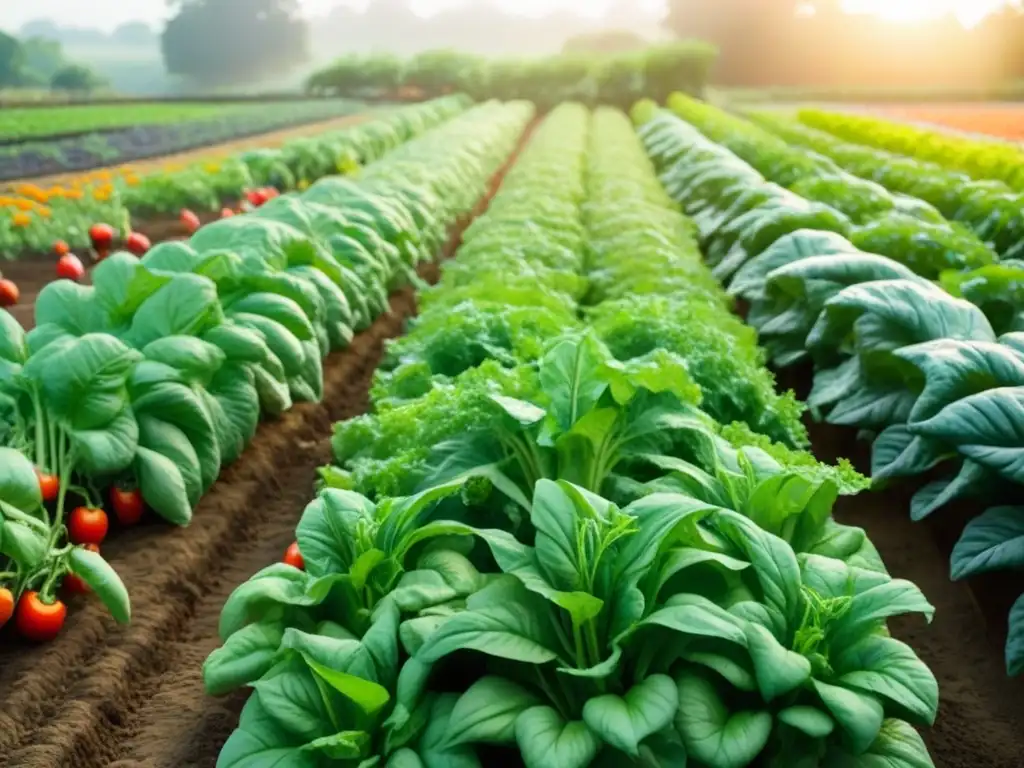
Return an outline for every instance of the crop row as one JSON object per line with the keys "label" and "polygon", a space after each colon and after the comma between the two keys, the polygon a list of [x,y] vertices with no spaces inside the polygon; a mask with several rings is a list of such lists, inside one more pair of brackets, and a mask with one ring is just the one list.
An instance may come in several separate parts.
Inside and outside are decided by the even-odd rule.
{"label": "crop row", "polygon": [[[918,521],[960,500],[989,508],[968,523],[952,553],[951,575],[954,580],[1024,565],[1019,545],[1024,529],[1024,510],[1017,505],[1024,482],[1021,455],[1024,414],[1024,340],[1018,318],[1021,306],[1015,293],[997,290],[981,276],[1008,269],[999,263],[965,275],[944,272],[943,280],[953,285],[975,283],[977,305],[951,294],[928,279],[938,277],[931,263],[881,256],[830,230],[786,212],[810,204],[778,189],[738,157],[671,113],[644,108],[636,112],[648,150],[659,166],[665,183],[687,212],[701,222],[708,259],[732,294],[749,302],[749,317],[776,367],[808,362],[814,365],[813,387],[808,402],[814,415],[832,424],[856,427],[872,441],[872,479],[877,484],[896,478],[916,478],[920,486],[912,501],[911,516]],[[1024,670],[1024,596],[1012,608],[1006,651],[1007,671],[1014,675]]]}
{"label": "crop row", "polygon": [[1011,142],[987,141],[955,135],[947,131],[933,130],[869,116],[806,109],[799,112],[799,120],[811,127],[821,129],[847,140],[934,163],[951,170],[964,173],[979,181],[1000,180],[1019,193],[1024,191],[1024,151],[1019,145]]}
{"label": "crop row", "polygon": [[81,182],[45,188],[32,184],[16,185],[13,195],[0,195],[0,257],[13,258],[24,251],[47,251],[56,239],[66,240],[73,249],[89,247],[88,228],[97,221],[107,222],[125,235],[130,228],[129,220],[191,209],[216,212],[224,203],[240,200],[246,191],[270,185],[282,191],[300,190],[324,176],[353,172],[360,164],[375,160],[386,150],[408,138],[409,133],[455,115],[471,103],[464,97],[454,96],[393,111],[366,123],[287,142],[279,148],[241,152],[218,160],[195,163],[187,167],[141,175],[128,169],[115,173],[105,172],[83,178]]}
{"label": "crop row", "polygon": [[[110,256],[93,270],[91,287],[64,280],[49,284],[37,297],[35,328],[26,334],[7,312],[0,312],[0,542],[0,625],[7,622],[16,603],[18,629],[33,639],[49,639],[60,629],[65,611],[55,592],[70,573],[97,594],[119,621],[128,621],[130,610],[126,588],[99,553],[78,545],[100,545],[109,527],[100,489],[111,488],[116,512],[127,488],[136,521],[142,502],[172,525],[188,525],[193,509],[226,466],[239,458],[263,418],[273,418],[300,401],[319,401],[323,385],[322,359],[387,310],[389,292],[414,280],[416,266],[432,257],[447,235],[447,226],[469,210],[529,119],[533,108],[523,103],[479,105],[433,130],[423,131],[450,113],[450,104],[440,103],[407,113],[404,126],[391,117],[381,136],[413,139],[362,171],[358,179],[326,177],[301,194],[282,196],[252,213],[204,226],[187,241],[156,245],[141,260],[123,251]],[[29,627],[40,612],[55,622],[42,632]]]}
{"label": "crop row", "polygon": [[156,104],[58,106],[41,108],[5,108],[0,117],[0,143],[12,143],[19,140],[36,139],[54,135],[100,131],[135,125],[152,125],[181,122],[219,116],[227,112],[246,108],[237,104],[196,103]]}
{"label": "crop row", "polygon": [[891,191],[904,194],[923,200],[932,205],[948,220],[963,223],[1003,259],[1024,258],[1024,193],[1016,192],[1004,183],[991,179],[975,181],[965,173],[950,171],[936,164],[846,142],[825,132],[805,126],[794,120],[765,112],[750,115],[751,119],[790,143],[809,149],[833,159],[843,168],[853,174],[879,183]]}
{"label": "crop row", "polygon": [[[769,191],[795,193],[795,197],[779,196],[779,201],[791,213],[790,222],[802,216],[806,227],[833,231],[848,237],[860,249],[888,256],[907,265],[926,277],[935,278],[946,268],[967,269],[991,264],[998,259],[998,255],[962,224],[947,221],[935,207],[915,197],[889,191],[879,183],[863,179],[844,170],[829,158],[790,145],[778,137],[745,120],[681,94],[676,94],[668,100],[670,108],[733,157],[737,157],[775,185]],[[724,278],[734,263],[727,259],[725,264],[716,269],[716,276]],[[734,231],[745,226],[747,222],[733,218],[730,225]],[[808,200],[812,201],[811,207],[805,210]]]}
{"label": "crop row", "polygon": [[254,690],[217,764],[223,768],[273,760],[294,765],[524,765],[530,768],[641,765],[737,768],[749,765],[932,765],[914,725],[932,723],[938,705],[936,680],[910,648],[884,631],[889,615],[933,610],[915,585],[889,577],[862,530],[836,524],[829,513],[837,496],[863,487],[849,466],[826,467],[795,446],[804,441],[793,396],[774,396],[753,335],[730,314],[728,298],[703,266],[691,227],[664,192],[626,115],[567,103],[549,113],[484,214],[474,222],[406,338],[394,344],[372,391],[373,413],[338,425],[333,442],[337,464],[320,471],[325,487],[305,511],[296,531],[298,557],[262,570],[233,593],[221,613],[222,646],[205,662],[205,682],[214,695],[248,685]]}
{"label": "crop row", "polygon": [[265,106],[236,109],[213,117],[154,125],[137,124],[101,133],[86,133],[74,136],[43,139],[0,146],[0,181],[4,181],[80,171],[103,166],[119,165],[161,155],[171,154],[293,126],[341,117],[362,109],[364,105],[357,101],[318,101],[290,104],[288,109],[275,109]]}

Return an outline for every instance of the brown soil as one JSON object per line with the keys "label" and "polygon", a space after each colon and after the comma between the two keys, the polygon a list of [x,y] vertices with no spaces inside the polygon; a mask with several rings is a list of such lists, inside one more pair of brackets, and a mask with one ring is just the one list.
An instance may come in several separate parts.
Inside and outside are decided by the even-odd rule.
{"label": "brown soil", "polygon": [[[264,424],[242,459],[227,469],[198,507],[191,526],[181,530],[153,522],[121,533],[104,546],[104,553],[129,586],[133,605],[132,625],[119,629],[95,600],[72,600],[64,632],[52,643],[39,647],[26,645],[7,633],[0,645],[0,768],[189,768],[215,765],[217,753],[235,725],[247,693],[243,691],[219,700],[205,695],[201,674],[203,659],[220,644],[217,631],[220,610],[233,589],[259,569],[278,560],[294,537],[294,528],[306,504],[310,501],[317,467],[330,460],[329,438],[332,422],[362,413],[368,406],[368,389],[386,339],[401,334],[405,319],[415,312],[415,296],[408,288],[392,297],[391,312],[353,340],[351,347],[326,359],[323,403],[298,405],[277,421]],[[461,241],[461,231],[486,205],[518,150],[492,180],[487,194],[471,215],[458,222],[440,257],[450,256]],[[420,271],[423,278],[434,283],[440,274],[437,263]]]}
{"label": "brown soil", "polygon": [[[110,167],[112,169],[127,165],[139,173],[158,171],[168,165],[184,165],[208,160],[212,161],[228,155],[255,149],[276,148],[289,140],[342,129],[364,121],[371,117],[367,112],[292,127],[272,132],[247,136],[232,141],[209,145],[178,153],[156,157]],[[41,186],[54,186],[104,169],[98,168],[92,170],[0,182],[0,192],[26,181]]]}

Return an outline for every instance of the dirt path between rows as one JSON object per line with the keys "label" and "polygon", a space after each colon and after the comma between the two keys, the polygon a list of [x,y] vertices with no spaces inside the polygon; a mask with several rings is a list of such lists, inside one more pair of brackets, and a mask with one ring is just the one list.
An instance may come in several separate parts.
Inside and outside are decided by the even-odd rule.
{"label": "dirt path between rows", "polygon": [[[8,632],[0,646],[0,768],[204,768],[214,766],[221,747],[235,726],[247,694],[244,690],[218,700],[205,695],[201,663],[220,643],[217,632],[220,611],[230,593],[256,571],[281,558],[304,508],[312,498],[317,467],[331,460],[329,440],[333,422],[360,414],[368,408],[368,390],[387,339],[400,334],[417,305],[411,288],[392,296],[390,313],[355,338],[349,349],[331,355],[324,363],[324,397],[321,404],[299,404],[277,421],[264,424],[243,457],[228,469],[198,505],[191,526],[180,530],[155,522],[127,532],[104,545],[104,553],[128,584],[134,608],[131,626],[119,629],[96,601],[73,601],[65,631],[51,644],[37,648],[15,641]],[[503,168],[493,177],[477,209],[457,224],[438,259],[450,257],[460,244],[463,228],[483,211],[531,133],[529,128]],[[431,284],[439,278],[439,266],[431,263],[420,275]]]}
{"label": "dirt path between rows", "polygon": [[[109,167],[113,168],[127,166],[142,174],[160,170],[168,165],[185,165],[201,161],[216,160],[231,154],[257,149],[275,148],[292,139],[301,138],[338,130],[360,123],[375,116],[373,111],[365,111],[360,113],[302,125],[267,133],[257,134],[222,143],[209,145],[178,153],[160,156]],[[97,168],[92,170],[0,182],[0,192],[26,182],[45,187],[66,183],[76,178],[105,169]]]}

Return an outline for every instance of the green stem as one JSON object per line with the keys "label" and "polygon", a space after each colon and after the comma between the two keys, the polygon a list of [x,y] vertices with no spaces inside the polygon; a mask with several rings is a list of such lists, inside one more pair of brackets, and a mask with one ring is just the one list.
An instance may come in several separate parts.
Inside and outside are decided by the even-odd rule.
{"label": "green stem", "polygon": [[0,572],[0,582],[11,579],[17,578],[18,573],[14,572]]}
{"label": "green stem", "polygon": [[57,445],[59,480],[59,490],[56,511],[51,530],[51,536],[48,549],[53,550],[56,546],[63,527],[66,497],[73,468],[73,458],[69,455],[70,451],[66,450],[66,444],[62,434]]}
{"label": "green stem", "polygon": [[33,389],[32,396],[32,401],[35,414],[35,461],[40,470],[45,472],[50,470],[46,465],[47,461],[46,454],[46,436],[45,413],[42,408],[38,392]]}
{"label": "green stem", "polygon": [[597,636],[597,632],[594,620],[591,620],[586,623],[586,631],[585,635],[589,652],[591,657],[591,666],[599,664],[602,660]]}
{"label": "green stem", "polygon": [[573,633],[575,652],[576,664],[578,669],[586,669],[588,666],[586,662],[586,655],[580,626],[573,622]]}
{"label": "green stem", "polygon": [[44,522],[36,518],[26,514],[6,504],[3,509],[3,515],[9,519],[17,521],[34,528],[45,535],[50,534],[51,528]]}
{"label": "green stem", "polygon": [[57,442],[58,438],[56,424],[52,418],[47,421],[48,434],[49,438],[48,442],[48,446],[50,454],[51,470],[55,472],[59,471],[59,459]]}
{"label": "green stem", "polygon": [[560,697],[549,685],[540,666],[532,665],[536,674],[539,686],[552,704],[556,707],[564,719],[568,721],[572,719],[570,713]]}

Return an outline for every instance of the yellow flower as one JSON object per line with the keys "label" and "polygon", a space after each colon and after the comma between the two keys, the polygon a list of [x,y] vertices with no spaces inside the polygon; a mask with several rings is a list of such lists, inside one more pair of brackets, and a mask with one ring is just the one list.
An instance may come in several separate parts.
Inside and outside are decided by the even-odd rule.
{"label": "yellow flower", "polygon": [[299,179],[297,186],[298,190],[303,191],[307,189],[310,185],[309,181],[305,179]]}
{"label": "yellow flower", "polygon": [[20,212],[13,215],[12,222],[15,227],[27,227],[31,222],[31,217],[28,213]]}

